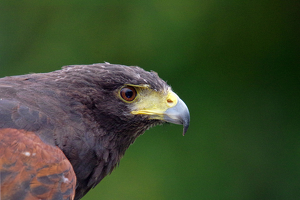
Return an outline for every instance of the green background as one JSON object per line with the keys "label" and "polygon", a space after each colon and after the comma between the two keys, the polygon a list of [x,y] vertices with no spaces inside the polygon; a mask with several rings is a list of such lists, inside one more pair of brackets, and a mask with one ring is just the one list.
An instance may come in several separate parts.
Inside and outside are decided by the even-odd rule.
{"label": "green background", "polygon": [[118,168],[83,199],[120,199],[125,200],[137,199],[158,200],[181,199],[300,199],[300,79],[300,1],[264,0],[243,1],[231,0],[173,0],[81,1],[77,0],[69,1],[42,1],[38,0],[26,1],[6,1],[0,0],[0,77],[35,72],[47,72],[59,69],[64,65],[106,62],[140,66],[147,70],[154,70],[173,87],[174,91],[183,99],[190,109],[191,119],[190,129],[183,138],[182,127],[177,125],[168,125],[152,128],[139,138],[127,151]]}

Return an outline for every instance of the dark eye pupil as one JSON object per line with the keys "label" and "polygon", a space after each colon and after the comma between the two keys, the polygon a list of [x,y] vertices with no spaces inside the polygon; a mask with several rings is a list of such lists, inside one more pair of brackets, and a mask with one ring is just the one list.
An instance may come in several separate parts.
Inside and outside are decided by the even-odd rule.
{"label": "dark eye pupil", "polygon": [[133,91],[129,89],[128,88],[125,92],[125,96],[128,98],[131,98],[133,95]]}

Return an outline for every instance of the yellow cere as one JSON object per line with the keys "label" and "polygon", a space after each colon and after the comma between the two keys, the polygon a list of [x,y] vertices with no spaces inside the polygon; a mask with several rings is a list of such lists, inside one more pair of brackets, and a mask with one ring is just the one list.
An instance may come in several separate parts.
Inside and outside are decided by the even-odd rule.
{"label": "yellow cere", "polygon": [[136,88],[138,95],[135,102],[134,103],[131,113],[135,115],[140,114],[145,115],[149,115],[150,120],[151,119],[163,119],[164,112],[169,108],[173,107],[177,104],[178,98],[178,97],[170,88],[166,91],[156,91],[148,88],[142,87],[136,87]]}

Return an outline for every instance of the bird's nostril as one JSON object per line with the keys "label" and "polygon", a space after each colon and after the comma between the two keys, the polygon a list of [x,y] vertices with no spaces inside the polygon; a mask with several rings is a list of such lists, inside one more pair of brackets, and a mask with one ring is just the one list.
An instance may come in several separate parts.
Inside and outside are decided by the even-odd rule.
{"label": "bird's nostril", "polygon": [[171,99],[167,99],[168,104],[169,103],[173,103],[173,101]]}

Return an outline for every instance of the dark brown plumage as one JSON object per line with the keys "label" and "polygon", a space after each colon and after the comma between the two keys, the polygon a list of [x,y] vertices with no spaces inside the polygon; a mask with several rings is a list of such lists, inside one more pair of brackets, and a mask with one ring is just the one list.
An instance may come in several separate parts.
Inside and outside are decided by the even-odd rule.
{"label": "dark brown plumage", "polygon": [[14,200],[53,199],[80,199],[93,187],[97,185],[100,181],[116,167],[126,150],[135,140],[141,134],[150,127],[167,122],[183,124],[185,133],[189,124],[189,115],[187,107],[162,79],[154,72],[147,72],[138,67],[131,67],[104,63],[102,64],[66,66],[61,70],[48,73],[6,77],[0,79],[0,152],[1,200],[8,199]]}

